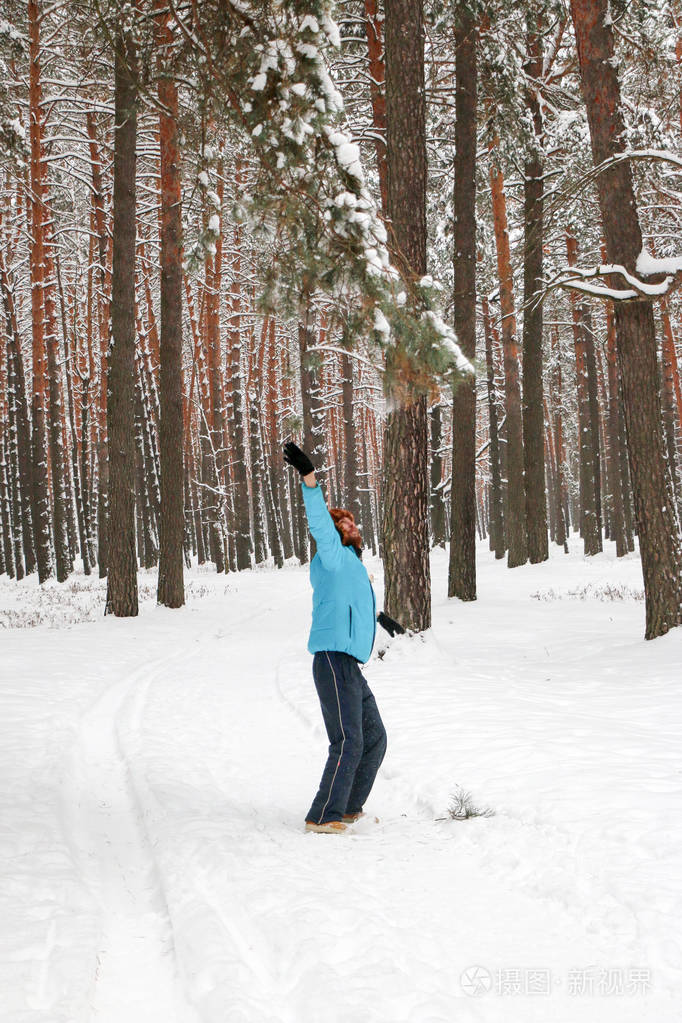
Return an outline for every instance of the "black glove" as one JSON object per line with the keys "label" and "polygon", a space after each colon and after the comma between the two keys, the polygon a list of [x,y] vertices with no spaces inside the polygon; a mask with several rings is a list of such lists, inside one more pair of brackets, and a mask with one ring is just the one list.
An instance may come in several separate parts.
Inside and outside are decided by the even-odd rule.
{"label": "black glove", "polygon": [[404,634],[406,630],[397,622],[382,611],[377,617],[377,621],[389,634],[392,638],[396,634]]}
{"label": "black glove", "polygon": [[290,441],[284,447],[284,460],[298,470],[301,476],[306,476],[314,471],[314,467],[308,456],[294,443]]}

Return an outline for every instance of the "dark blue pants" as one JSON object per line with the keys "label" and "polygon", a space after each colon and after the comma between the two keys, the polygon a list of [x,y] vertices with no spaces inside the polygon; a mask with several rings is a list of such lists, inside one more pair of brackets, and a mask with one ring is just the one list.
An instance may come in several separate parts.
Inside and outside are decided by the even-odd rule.
{"label": "dark blue pants", "polygon": [[386,750],[386,733],[373,695],[359,667],[359,662],[349,654],[337,651],[315,652],[313,659],[313,675],[330,743],[328,757],[319,788],[306,819],[318,823],[341,820],[344,814],[360,811],[371,790]]}

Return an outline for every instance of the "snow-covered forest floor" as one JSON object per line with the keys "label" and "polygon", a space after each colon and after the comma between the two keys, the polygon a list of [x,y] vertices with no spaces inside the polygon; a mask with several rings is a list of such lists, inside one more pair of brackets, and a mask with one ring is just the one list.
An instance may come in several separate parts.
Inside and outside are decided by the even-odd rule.
{"label": "snow-covered forest floor", "polygon": [[[575,541],[568,557],[555,549],[548,564],[509,570],[479,546],[479,602],[467,606],[446,598],[447,552],[433,552],[434,627],[422,637],[390,639],[379,629],[372,659],[363,670],[377,698],[389,736],[388,752],[364,819],[344,838],[304,834],[303,821],[324,764],[326,744],[306,647],[311,601],[307,565],[218,577],[208,569],[189,572],[188,605],[179,612],[154,606],[154,573],[140,573],[143,600],[139,619],[101,618],[103,583],[77,575],[66,585],[0,581],[0,620],[3,648],[0,693],[0,837],[3,881],[0,891],[0,982],[2,1023],[357,1023],[575,1020],[670,1023],[678,1019],[682,971],[682,696],[680,685],[682,630],[645,644],[640,562],[605,554],[586,561]],[[448,820],[451,797],[460,790],[493,816]],[[381,562],[365,557],[382,608]]]}

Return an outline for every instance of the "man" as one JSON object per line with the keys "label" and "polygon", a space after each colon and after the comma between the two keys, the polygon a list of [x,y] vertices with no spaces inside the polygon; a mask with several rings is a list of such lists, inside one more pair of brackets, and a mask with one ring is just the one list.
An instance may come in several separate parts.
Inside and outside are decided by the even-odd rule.
{"label": "man", "polygon": [[[330,744],[328,758],[317,793],[306,817],[306,831],[343,835],[361,816],[386,750],[386,733],[373,695],[358,666],[371,656],[376,630],[376,602],[373,588],[362,559],[362,540],[352,513],[345,509],[328,509],[308,455],[290,441],[284,448],[284,460],[299,471],[308,524],[318,549],[310,564],[310,578],[313,589],[313,614],[308,649],[313,655],[313,675]],[[403,629],[382,613],[378,620],[392,633]]]}

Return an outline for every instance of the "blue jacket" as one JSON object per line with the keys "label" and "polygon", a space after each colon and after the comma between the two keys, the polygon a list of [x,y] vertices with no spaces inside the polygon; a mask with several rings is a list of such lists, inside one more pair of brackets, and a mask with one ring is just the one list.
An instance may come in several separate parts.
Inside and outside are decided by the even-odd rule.
{"label": "blue jacket", "polygon": [[310,653],[327,650],[334,650],[349,653],[363,663],[369,660],[373,647],[376,630],[376,603],[374,591],[362,561],[352,546],[344,546],[326,504],[320,486],[309,487],[301,480],[306,513],[310,530],[317,544],[317,551],[310,563],[310,578],[313,589],[312,623],[307,648]]}

